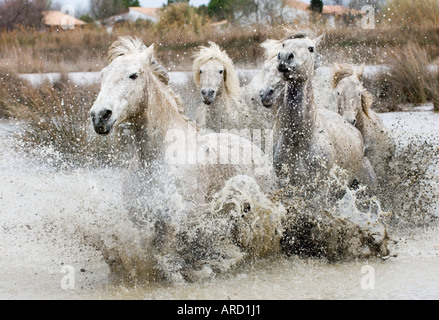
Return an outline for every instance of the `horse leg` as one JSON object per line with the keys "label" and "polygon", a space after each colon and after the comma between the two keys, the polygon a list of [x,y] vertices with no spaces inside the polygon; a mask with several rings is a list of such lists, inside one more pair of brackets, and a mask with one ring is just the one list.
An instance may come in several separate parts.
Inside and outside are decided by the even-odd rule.
{"label": "horse leg", "polygon": [[368,187],[373,191],[376,190],[377,186],[377,180],[375,172],[368,158],[369,157],[364,156],[362,160],[362,164],[361,164],[359,173],[357,178],[359,183]]}

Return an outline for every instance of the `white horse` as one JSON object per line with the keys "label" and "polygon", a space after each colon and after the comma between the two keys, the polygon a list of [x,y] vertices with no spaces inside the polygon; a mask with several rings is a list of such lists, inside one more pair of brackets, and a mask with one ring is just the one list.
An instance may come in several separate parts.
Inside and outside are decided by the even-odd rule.
{"label": "white horse", "polygon": [[396,147],[389,131],[379,116],[370,108],[373,103],[372,95],[363,87],[362,80],[364,69],[364,64],[359,67],[349,65],[335,64],[333,80],[334,97],[339,113],[362,133],[365,147],[365,154],[370,160],[377,174],[378,181],[386,176],[389,161],[393,157]]}
{"label": "white horse", "polygon": [[[193,204],[192,215],[197,215],[205,203],[213,199],[217,193],[221,191],[229,180],[239,175],[246,176],[260,188],[261,196],[272,190],[276,182],[272,164],[262,151],[248,140],[236,135],[224,133],[199,134],[199,128],[182,115],[180,101],[167,84],[166,70],[157,61],[154,56],[154,46],[147,47],[139,40],[121,36],[110,48],[110,64],[101,71],[101,90],[90,112],[94,130],[101,135],[107,135],[115,128],[128,121],[132,126],[136,154],[129,169],[133,172],[147,172],[136,176],[138,180],[165,181],[160,174],[171,175],[177,189],[173,191],[171,197],[181,196],[185,202]],[[142,196],[136,185],[127,183],[125,192],[134,203]],[[240,217],[235,217],[229,223],[235,223]],[[255,243],[249,247],[262,247]],[[158,194],[166,193],[159,188]],[[168,203],[159,203],[165,208]],[[169,188],[164,182],[163,189]],[[253,210],[250,206],[245,212]],[[154,180],[148,176],[155,176]]]}
{"label": "white horse", "polygon": [[[278,41],[270,39],[265,41],[260,45],[264,50],[264,61],[263,65],[261,69],[242,90],[242,93],[247,104],[248,105],[257,110],[258,109],[264,110],[263,102],[261,104],[260,93],[261,89],[263,86],[266,75],[270,70],[272,64],[272,60],[277,61],[277,54],[282,49]],[[270,114],[270,112],[267,113]]]}
{"label": "white horse", "polygon": [[274,153],[274,165],[278,176],[294,184],[300,184],[304,183],[318,174],[328,175],[333,166],[338,166],[346,172],[349,184],[355,181],[375,189],[375,175],[368,159],[364,155],[364,147],[361,133],[338,114],[329,110],[317,108],[314,102],[312,82],[314,74],[317,47],[322,37],[317,38],[309,33],[295,31],[281,41],[282,49],[278,55],[278,69],[283,75],[287,83],[284,104],[276,110],[276,130],[279,137]]}
{"label": "white horse", "polygon": [[283,105],[285,96],[286,82],[283,76],[278,69],[278,58],[277,54],[272,59],[264,64],[265,72],[261,87],[258,93],[260,101],[264,107],[269,108],[276,108]]}
{"label": "white horse", "polygon": [[222,51],[217,44],[210,42],[210,47],[201,47],[198,53],[194,55],[195,58],[193,63],[194,79],[195,84],[199,87],[203,103],[198,106],[196,113],[196,122],[204,128],[217,132],[226,129],[262,129],[263,115],[259,117],[256,110],[249,107],[246,103],[241,94],[240,82],[232,61],[225,51]]}
{"label": "white horse", "polygon": [[[266,50],[271,53],[266,61],[265,61],[263,69],[257,76],[261,76],[260,82],[258,86],[258,96],[259,104],[261,104],[267,108],[279,106],[283,104],[284,100],[286,86],[285,85],[286,82],[283,76],[278,69],[278,54],[282,49],[281,42],[272,40],[264,43],[267,48]],[[334,110],[334,107],[327,102],[331,95],[327,92],[332,92],[332,88],[330,84],[332,77],[327,75],[324,69],[318,76],[313,78],[313,82],[314,94],[317,94],[317,99],[314,100],[318,108],[325,108],[330,110]],[[316,73],[320,64],[320,59],[317,52],[316,56],[318,60],[315,64]]]}

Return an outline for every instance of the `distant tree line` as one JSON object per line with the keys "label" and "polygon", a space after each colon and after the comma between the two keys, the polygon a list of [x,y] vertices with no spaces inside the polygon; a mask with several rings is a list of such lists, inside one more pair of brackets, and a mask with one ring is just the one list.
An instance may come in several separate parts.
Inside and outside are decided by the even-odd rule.
{"label": "distant tree line", "polygon": [[90,0],[90,13],[93,18],[97,20],[103,19],[123,12],[130,7],[140,7],[140,4],[138,0]]}
{"label": "distant tree line", "polygon": [[[237,24],[247,20],[251,23],[272,24],[280,23],[283,0],[210,0],[207,6],[203,5],[194,9],[196,13],[202,17],[207,17],[211,20],[216,21],[228,20],[231,24]],[[4,29],[11,30],[18,26],[38,28],[42,27],[43,11],[51,9],[51,0],[0,0],[0,29]],[[124,12],[130,7],[140,6],[139,0],[90,0],[90,12],[81,16],[80,19],[89,22],[106,18]],[[333,4],[348,5],[352,8],[359,9],[364,5],[371,5],[377,8],[386,0],[326,0],[324,4]],[[310,9],[317,12],[321,12],[323,5],[323,0],[311,0],[310,5]],[[189,3],[189,0],[167,0],[167,5],[171,5],[179,3]]]}
{"label": "distant tree line", "polygon": [[17,26],[21,25],[26,27],[39,28],[42,26],[43,11],[50,9],[50,2],[47,0],[32,0],[34,1],[26,0],[0,0],[0,29],[13,30]]}

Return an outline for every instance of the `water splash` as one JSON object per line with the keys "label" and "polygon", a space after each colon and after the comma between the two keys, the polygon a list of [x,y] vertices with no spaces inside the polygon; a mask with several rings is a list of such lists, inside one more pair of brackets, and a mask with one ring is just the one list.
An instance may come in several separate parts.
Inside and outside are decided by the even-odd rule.
{"label": "water splash", "polygon": [[[12,258],[12,250],[18,250],[15,241],[25,248],[26,261],[39,261],[42,250],[34,251],[36,243],[43,248],[51,248],[46,253],[51,265],[71,260],[85,260],[94,255],[93,264],[101,258],[114,277],[132,282],[167,280],[174,283],[207,279],[235,270],[249,261],[272,255],[275,261],[281,254],[320,257],[332,262],[386,257],[395,253],[390,250],[392,236],[397,230],[429,223],[437,215],[438,173],[439,153],[437,135],[394,132],[398,147],[397,152],[389,167],[386,189],[374,197],[364,188],[350,190],[341,179],[318,180],[304,187],[278,191],[271,195],[263,194],[255,183],[247,177],[237,176],[228,181],[224,188],[204,205],[195,208],[191,202],[184,201],[168,170],[156,170],[156,175],[147,179],[141,175],[131,184],[135,210],[130,209],[123,191],[126,169],[113,167],[103,168],[70,166],[47,146],[27,155],[16,149],[18,141],[3,133],[0,163],[0,174],[7,183],[0,188],[1,213],[3,236],[1,250]],[[326,193],[320,194],[313,192],[313,186],[325,184]],[[61,160],[47,162],[48,158]]]}

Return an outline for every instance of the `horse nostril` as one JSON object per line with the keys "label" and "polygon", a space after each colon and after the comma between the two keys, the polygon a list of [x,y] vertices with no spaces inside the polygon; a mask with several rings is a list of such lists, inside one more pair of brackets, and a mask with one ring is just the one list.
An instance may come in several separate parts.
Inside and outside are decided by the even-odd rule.
{"label": "horse nostril", "polygon": [[356,126],[357,120],[356,119],[352,119],[351,122],[353,126]]}
{"label": "horse nostril", "polygon": [[108,109],[104,110],[103,110],[100,115],[100,119],[104,121],[108,121],[111,117],[112,115],[112,111]]}
{"label": "horse nostril", "polygon": [[274,94],[274,90],[272,89],[270,89],[268,93],[269,96],[272,96]]}
{"label": "horse nostril", "polygon": [[94,111],[93,110],[90,114],[92,120],[93,122],[96,118],[96,115]]}
{"label": "horse nostril", "polygon": [[202,95],[206,95],[206,90],[204,89],[202,89],[201,92]]}
{"label": "horse nostril", "polygon": [[208,91],[208,95],[211,96],[213,96],[215,93],[215,91],[211,89]]}
{"label": "horse nostril", "polygon": [[287,60],[293,60],[294,58],[294,54],[293,53],[289,53],[287,57]]}

